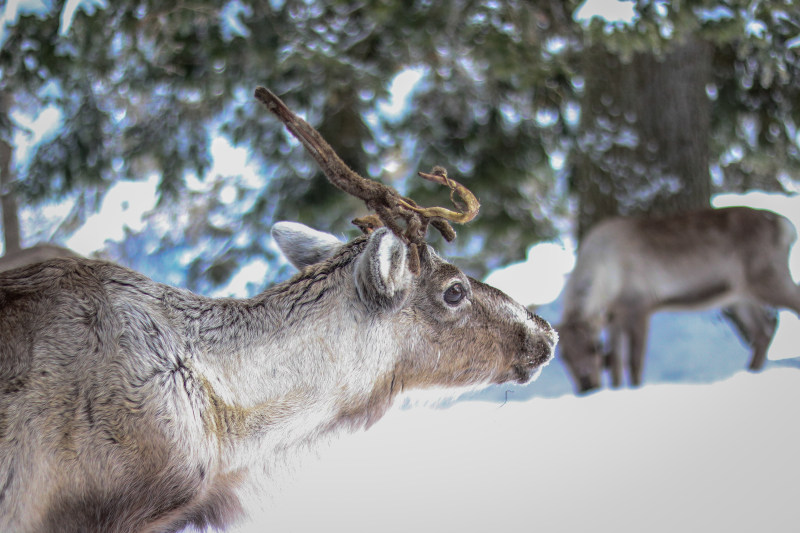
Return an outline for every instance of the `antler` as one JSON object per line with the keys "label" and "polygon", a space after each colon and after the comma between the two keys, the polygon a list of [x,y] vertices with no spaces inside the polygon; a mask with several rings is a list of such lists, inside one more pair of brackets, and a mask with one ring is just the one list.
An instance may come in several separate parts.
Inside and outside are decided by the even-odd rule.
{"label": "antler", "polygon": [[[445,168],[435,166],[430,174],[419,172],[420,177],[448,186],[451,190],[451,201],[461,210],[455,211],[440,207],[421,208],[412,199],[401,196],[393,187],[363,177],[348,167],[315,129],[304,120],[292,112],[274,93],[263,87],[255,89],[255,97],[280,119],[293,136],[297,138],[315,160],[331,183],[345,192],[362,200],[376,214],[358,218],[353,221],[362,231],[367,232],[384,225],[409,245],[410,269],[415,273],[419,273],[419,257],[418,246],[423,245],[429,224],[434,226],[448,242],[457,236],[449,222],[462,224],[471,221],[478,213],[480,205],[476,197],[464,186],[448,177]],[[457,194],[465,204],[460,206],[453,196]],[[399,220],[405,221],[405,229],[400,225]]]}

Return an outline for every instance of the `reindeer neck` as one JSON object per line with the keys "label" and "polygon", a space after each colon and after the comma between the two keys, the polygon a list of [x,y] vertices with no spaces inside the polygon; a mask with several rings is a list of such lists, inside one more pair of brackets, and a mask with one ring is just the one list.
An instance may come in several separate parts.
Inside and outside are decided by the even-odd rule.
{"label": "reindeer neck", "polygon": [[[389,400],[389,388],[381,386],[390,380],[393,358],[390,325],[356,315],[366,313],[348,291],[344,278],[352,278],[352,273],[346,266],[354,258],[340,257],[330,264],[309,268],[288,282],[276,286],[249,300],[202,300],[194,311],[194,330],[188,335],[194,348],[188,363],[209,403],[207,424],[226,438],[265,434],[280,435],[284,441],[300,442],[337,427],[369,424],[385,410]],[[358,329],[344,324],[362,324]]]}

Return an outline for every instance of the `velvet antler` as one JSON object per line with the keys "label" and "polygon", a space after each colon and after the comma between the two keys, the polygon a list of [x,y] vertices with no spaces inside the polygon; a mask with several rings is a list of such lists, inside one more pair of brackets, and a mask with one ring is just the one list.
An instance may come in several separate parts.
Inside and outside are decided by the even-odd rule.
{"label": "velvet antler", "polygon": [[[370,210],[376,214],[354,219],[354,223],[366,233],[380,226],[386,226],[396,235],[409,244],[409,258],[411,271],[419,273],[419,262],[418,247],[424,244],[428,226],[433,225],[448,242],[455,238],[455,232],[449,222],[462,224],[474,219],[479,210],[480,205],[476,197],[463,185],[449,178],[444,168],[436,167],[429,173],[418,173],[425,179],[447,186],[451,189],[451,199],[460,211],[454,211],[440,207],[420,207],[411,199],[400,195],[395,189],[374,180],[364,178],[348,167],[315,129],[304,120],[292,112],[274,93],[263,87],[255,89],[255,97],[277,116],[286,127],[316,161],[330,182],[340,189],[353,196],[362,199]],[[457,193],[465,205],[459,206],[453,195]],[[400,224],[401,220],[405,222],[405,229]]]}

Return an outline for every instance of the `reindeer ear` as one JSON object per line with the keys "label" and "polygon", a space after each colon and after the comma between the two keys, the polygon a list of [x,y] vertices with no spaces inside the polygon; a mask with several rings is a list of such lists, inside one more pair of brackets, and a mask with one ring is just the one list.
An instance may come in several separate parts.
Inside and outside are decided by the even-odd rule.
{"label": "reindeer ear", "polygon": [[330,257],[343,243],[333,235],[315,230],[299,223],[291,222],[278,222],[272,227],[271,234],[290,263],[298,269],[323,261]]}
{"label": "reindeer ear", "polygon": [[386,228],[380,228],[372,233],[364,250],[359,256],[357,260],[354,273],[356,286],[361,300],[369,307],[374,310],[385,310],[392,311],[400,307],[404,302],[413,279],[413,275],[408,268],[407,261],[407,247],[399,238]]}

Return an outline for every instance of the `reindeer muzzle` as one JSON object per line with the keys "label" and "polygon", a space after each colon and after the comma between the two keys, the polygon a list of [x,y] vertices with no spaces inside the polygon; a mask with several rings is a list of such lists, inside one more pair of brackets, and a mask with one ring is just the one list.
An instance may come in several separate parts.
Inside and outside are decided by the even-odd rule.
{"label": "reindeer muzzle", "polygon": [[514,365],[515,380],[521,384],[527,383],[535,379],[544,367],[553,359],[557,340],[557,334],[550,324],[540,317],[529,311],[529,320],[533,322],[533,328],[537,332],[527,336],[523,343],[523,348]]}

